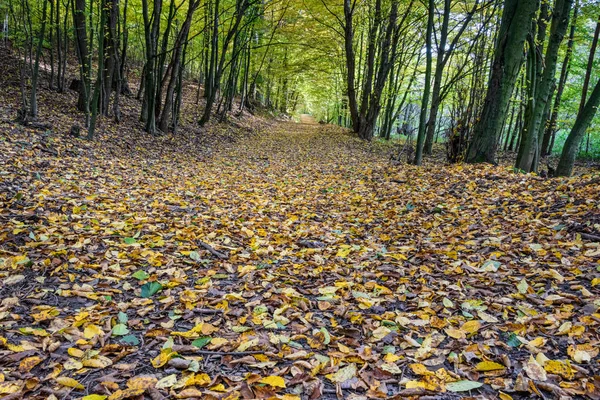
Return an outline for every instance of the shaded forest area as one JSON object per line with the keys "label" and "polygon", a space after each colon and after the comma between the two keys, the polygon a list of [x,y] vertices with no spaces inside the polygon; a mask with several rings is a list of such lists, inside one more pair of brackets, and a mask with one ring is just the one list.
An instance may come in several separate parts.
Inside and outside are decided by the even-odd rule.
{"label": "shaded forest area", "polygon": [[[48,115],[39,115],[38,96],[40,85],[56,92],[77,91],[77,104],[86,138],[94,139],[98,116],[121,122],[123,97],[138,99],[138,118],[146,132],[153,135],[176,132],[181,123],[183,90],[190,81],[196,86],[193,126],[203,126],[213,118],[221,120],[260,108],[277,115],[314,114],[320,121],[349,127],[363,139],[406,139],[407,160],[419,166],[433,151],[434,143],[444,143],[448,162],[498,162],[498,152],[515,152],[514,166],[517,171],[571,175],[576,158],[597,159],[600,152],[600,139],[596,111],[600,97],[600,69],[595,59],[600,29],[600,4],[583,0],[553,1],[447,0],[433,1],[345,0],[341,3],[320,0],[298,1],[217,0],[195,1],[141,0],[6,0],[0,7],[4,18],[3,43],[20,60],[18,118],[23,124]],[[554,154],[559,160],[543,160]]]}

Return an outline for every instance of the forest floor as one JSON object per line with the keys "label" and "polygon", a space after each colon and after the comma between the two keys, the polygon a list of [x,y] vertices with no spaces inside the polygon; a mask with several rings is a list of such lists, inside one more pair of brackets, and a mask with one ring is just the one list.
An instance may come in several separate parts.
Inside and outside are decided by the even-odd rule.
{"label": "forest floor", "polygon": [[508,167],[430,164],[420,168],[391,162],[389,146],[365,143],[336,127],[315,124],[305,117],[303,124],[277,123],[217,148],[208,156],[181,145],[169,151],[127,143],[128,133],[120,148],[102,140],[92,142],[3,123],[0,128],[0,394],[5,399],[156,399],[173,398],[236,399],[404,398],[412,396],[453,400],[468,395],[484,398],[600,398],[600,183],[591,173],[571,179],[550,179],[513,173]]}

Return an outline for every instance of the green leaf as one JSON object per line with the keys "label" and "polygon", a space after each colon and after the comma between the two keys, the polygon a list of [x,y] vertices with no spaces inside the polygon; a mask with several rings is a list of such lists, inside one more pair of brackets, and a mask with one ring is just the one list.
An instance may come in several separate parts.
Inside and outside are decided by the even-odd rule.
{"label": "green leaf", "polygon": [[207,336],[206,337],[202,337],[194,340],[192,343],[192,345],[198,347],[198,348],[202,348],[206,345],[211,342],[212,338]]}
{"label": "green leaf", "polygon": [[134,335],[126,335],[128,336],[123,336],[121,339],[122,342],[135,346],[139,345],[140,343],[139,339]]}
{"label": "green leaf", "polygon": [[517,284],[517,288],[520,294],[526,294],[528,290],[529,286],[526,280],[524,279],[523,279]]}
{"label": "green leaf", "polygon": [[513,347],[519,347],[522,343],[519,339],[515,333],[510,333],[508,336],[506,343],[510,346]]}
{"label": "green leaf", "polygon": [[483,383],[467,380],[460,380],[462,381],[451,382],[446,384],[446,388],[448,391],[455,392],[460,392],[467,391],[479,388],[479,387],[483,386]]}
{"label": "green leaf", "polygon": [[480,270],[488,272],[497,272],[501,264],[499,261],[493,260],[489,260],[484,263],[480,269]]}
{"label": "green leaf", "polygon": [[162,285],[158,282],[148,282],[141,286],[141,296],[144,298],[149,298],[153,296],[155,294],[162,289]]}
{"label": "green leaf", "polygon": [[129,330],[125,324],[120,323],[115,325],[112,330],[112,335],[115,336],[123,336],[128,334],[129,332]]}
{"label": "green leaf", "polygon": [[143,270],[138,270],[131,276],[141,281],[149,278],[149,275]]}
{"label": "green leaf", "polygon": [[124,243],[129,244],[127,245],[131,245],[137,243],[136,239],[131,237],[127,237],[123,239]]}
{"label": "green leaf", "polygon": [[123,324],[127,323],[128,319],[128,318],[127,314],[123,312],[119,312],[118,315],[118,319],[121,324]]}
{"label": "green leaf", "polygon": [[190,251],[189,257],[193,260],[199,262],[201,259],[199,253],[195,252],[197,251],[192,251],[191,253]]}
{"label": "green leaf", "polygon": [[327,345],[330,343],[331,339],[330,333],[328,331],[325,327],[321,327],[320,331],[323,333],[324,337],[324,344]]}

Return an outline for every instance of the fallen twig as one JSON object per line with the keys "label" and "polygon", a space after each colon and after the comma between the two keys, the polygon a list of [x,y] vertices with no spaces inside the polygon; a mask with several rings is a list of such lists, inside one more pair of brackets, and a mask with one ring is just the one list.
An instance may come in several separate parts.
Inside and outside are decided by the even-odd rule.
{"label": "fallen twig", "polygon": [[198,309],[194,309],[193,312],[201,314],[223,314],[223,310],[219,309],[210,309],[196,308]]}
{"label": "fallen twig", "polygon": [[205,249],[218,258],[223,259],[229,259],[228,255],[227,255],[216,250],[213,247],[206,243],[200,240],[198,240],[198,244]]}
{"label": "fallen twig", "polygon": [[582,232],[575,232],[578,233],[582,238],[586,239],[600,242],[600,236],[586,233]]}

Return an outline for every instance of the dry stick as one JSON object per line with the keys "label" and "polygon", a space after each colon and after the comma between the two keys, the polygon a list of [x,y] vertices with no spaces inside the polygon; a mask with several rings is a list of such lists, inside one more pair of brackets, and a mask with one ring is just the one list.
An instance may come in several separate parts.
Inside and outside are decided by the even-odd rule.
{"label": "dry stick", "polygon": [[197,240],[198,244],[205,249],[218,258],[223,259],[227,259],[230,258],[226,255],[217,251],[211,246],[204,242],[200,240]]}
{"label": "dry stick", "polygon": [[582,238],[600,242],[600,236],[586,233],[582,232],[575,232],[579,234]]}
{"label": "dry stick", "polygon": [[222,314],[224,313],[223,310],[219,309],[206,309],[201,308],[197,309],[194,309],[193,311],[194,313],[203,314]]}

